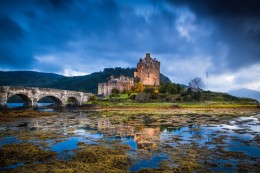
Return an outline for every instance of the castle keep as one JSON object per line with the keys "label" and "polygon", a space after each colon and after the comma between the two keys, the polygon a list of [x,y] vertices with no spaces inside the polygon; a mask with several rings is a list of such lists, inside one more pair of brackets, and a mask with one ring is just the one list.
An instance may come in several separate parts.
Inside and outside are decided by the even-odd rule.
{"label": "castle keep", "polygon": [[160,62],[155,59],[157,58],[151,58],[150,53],[146,53],[146,57],[144,59],[140,59],[137,65],[137,69],[135,73],[134,74],[135,79],[137,82],[141,82],[144,85],[148,85],[159,86],[160,84]]}
{"label": "castle keep", "polygon": [[131,90],[134,85],[134,82],[141,82],[143,85],[158,86],[160,85],[160,62],[150,56],[150,53],[146,53],[146,57],[144,59],[140,59],[137,65],[137,69],[134,73],[134,78],[127,77],[123,76],[121,76],[118,78],[114,78],[114,76],[111,76],[110,80],[106,83],[99,83],[98,86],[98,95],[102,95],[106,96],[111,94],[113,88],[117,88],[118,90],[122,92],[124,90]]}

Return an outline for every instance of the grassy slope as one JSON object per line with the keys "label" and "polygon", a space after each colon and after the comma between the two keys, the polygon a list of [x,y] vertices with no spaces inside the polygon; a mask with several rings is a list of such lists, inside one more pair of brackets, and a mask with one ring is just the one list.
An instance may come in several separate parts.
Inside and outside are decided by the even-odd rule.
{"label": "grassy slope", "polygon": [[[171,102],[164,102],[161,100],[155,100],[148,102],[142,103],[134,101],[130,99],[129,99],[127,94],[119,94],[119,96],[115,98],[109,99],[109,97],[106,97],[106,99],[101,99],[96,103],[100,105],[104,108],[111,108],[115,107],[122,108],[153,108],[158,109],[179,108],[259,108],[259,104],[251,101],[236,101],[238,100],[233,101],[231,100],[227,101],[223,100],[221,101],[217,101],[187,102],[179,102],[175,101]],[[219,95],[218,100],[220,97]]]}

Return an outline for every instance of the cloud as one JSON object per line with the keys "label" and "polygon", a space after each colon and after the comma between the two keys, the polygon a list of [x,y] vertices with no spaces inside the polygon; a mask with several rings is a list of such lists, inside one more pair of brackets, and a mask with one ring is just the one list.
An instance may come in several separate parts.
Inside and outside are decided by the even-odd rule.
{"label": "cloud", "polygon": [[169,57],[172,55],[164,55],[164,57],[168,57],[161,60],[161,64],[163,64],[162,72],[165,74],[169,74],[168,75],[173,82],[177,83],[188,84],[191,79],[195,77],[199,77],[205,80],[205,78],[206,72],[211,68],[212,64],[213,66],[211,57],[206,57],[202,55],[201,56],[197,56],[186,58],[185,59],[177,56],[173,57]]}
{"label": "cloud", "polygon": [[[0,47],[0,66],[1,68],[12,67],[18,67],[16,66],[23,67],[23,68],[28,67],[32,64],[33,60],[32,53],[31,55],[32,47],[27,43],[31,40],[24,41],[28,36],[26,31],[22,28],[13,20],[6,16],[0,14],[0,38],[1,42]],[[20,59],[24,59],[21,62]]]}
{"label": "cloud", "polygon": [[260,91],[260,80],[257,79],[260,79],[260,63],[242,69],[234,73],[229,73],[231,72],[224,73],[217,75],[210,75],[208,79],[207,80],[208,84],[208,88],[211,90],[220,91],[224,91],[226,92],[231,90],[234,89],[246,88]]}
{"label": "cloud", "polygon": [[65,76],[81,76],[88,75],[88,73],[84,72],[75,71],[70,69],[65,69],[63,73]]}
{"label": "cloud", "polygon": [[[213,33],[211,33],[210,39],[207,43],[213,42],[217,43],[221,42],[226,45],[226,49],[229,49],[228,53],[225,58],[222,57],[219,62],[217,56],[214,58],[216,63],[225,63],[225,70],[235,71],[240,68],[242,68],[246,65],[249,66],[256,63],[260,62],[259,54],[260,52],[260,48],[259,44],[260,40],[260,2],[256,0],[246,1],[240,1],[232,0],[228,1],[224,0],[213,0],[209,1],[205,0],[192,1],[186,0],[181,1],[177,0],[168,0],[169,4],[173,5],[176,8],[183,8],[185,7],[189,9],[202,21],[206,21],[214,25]],[[214,50],[208,53],[215,54],[218,50]],[[214,46],[210,44],[211,49]],[[223,50],[219,50],[220,53],[223,51]]]}
{"label": "cloud", "polygon": [[[118,0],[89,0],[85,1],[59,0],[26,0],[22,2],[18,0],[0,2],[0,39],[6,41],[0,42],[0,69],[35,69],[39,71],[50,72],[68,75],[87,74],[102,70],[107,67],[135,67],[138,60],[144,57],[146,52],[149,52],[161,62],[161,71],[175,82],[187,84],[190,79],[196,76],[204,76],[206,72],[220,80],[226,75],[235,76],[233,81],[226,81],[232,87],[238,86],[239,74],[245,74],[244,69],[250,68],[253,77],[258,77],[256,74],[257,68],[251,68],[255,64],[259,64],[260,42],[259,2],[254,0],[250,1],[241,1],[207,0],[190,1],[164,0],[160,1],[148,0],[140,1]],[[245,85],[255,88],[249,79],[245,78]],[[217,83],[215,88],[222,89]]]}

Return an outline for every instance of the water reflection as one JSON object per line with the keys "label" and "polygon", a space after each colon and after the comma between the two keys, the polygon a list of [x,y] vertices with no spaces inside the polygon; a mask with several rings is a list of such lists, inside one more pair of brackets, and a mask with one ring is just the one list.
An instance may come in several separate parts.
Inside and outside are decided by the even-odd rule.
{"label": "water reflection", "polygon": [[[1,133],[7,130],[15,130],[19,131],[26,130],[32,131],[36,133],[40,133],[44,131],[59,133],[67,138],[57,141],[59,137],[54,140],[49,140],[48,144],[51,150],[58,152],[64,159],[64,151],[71,151],[78,148],[77,142],[83,142],[89,144],[100,145],[98,140],[102,139],[108,141],[118,140],[123,144],[129,145],[131,149],[129,154],[136,160],[131,169],[132,172],[143,168],[152,167],[150,168],[159,167],[160,162],[168,157],[166,152],[164,152],[165,146],[175,148],[177,148],[183,145],[193,145],[195,144],[202,147],[213,148],[220,147],[228,151],[238,151],[243,152],[250,156],[258,156],[260,152],[259,143],[253,141],[256,137],[260,135],[259,119],[260,115],[236,119],[227,124],[211,125],[195,125],[175,127],[169,126],[158,126],[136,125],[131,125],[127,123],[120,123],[116,124],[108,118],[99,118],[95,117],[90,114],[81,113],[77,115],[69,113],[65,113],[63,117],[57,116],[37,118],[17,122],[13,124],[2,125],[0,131]],[[20,140],[16,139],[15,134],[12,136],[6,136],[1,138],[0,147],[5,144],[21,142]],[[136,156],[142,150],[151,152],[151,158],[138,159]],[[159,148],[162,150],[155,150]],[[68,159],[67,154],[65,158]]]}
{"label": "water reflection", "polygon": [[[23,107],[24,105],[24,103],[7,103],[7,107],[10,108],[14,108]],[[53,106],[53,103],[37,103],[37,106],[40,107],[44,107]]]}
{"label": "water reflection", "polygon": [[134,134],[134,139],[137,144],[138,149],[146,149],[148,147],[156,147],[156,145],[160,140],[160,129],[161,128],[157,127],[152,128],[154,127],[145,128],[145,127],[141,129],[136,131],[135,136]]}
{"label": "water reflection", "polygon": [[94,121],[94,122],[90,120],[87,122],[86,130],[90,129],[94,129],[99,131],[103,134],[105,138],[109,138],[113,137],[120,138],[124,138],[133,139],[135,142],[138,149],[145,149],[145,148],[153,146],[160,141],[160,127],[154,127],[136,126],[132,126],[124,123],[116,124],[111,124],[109,118],[101,118]]}

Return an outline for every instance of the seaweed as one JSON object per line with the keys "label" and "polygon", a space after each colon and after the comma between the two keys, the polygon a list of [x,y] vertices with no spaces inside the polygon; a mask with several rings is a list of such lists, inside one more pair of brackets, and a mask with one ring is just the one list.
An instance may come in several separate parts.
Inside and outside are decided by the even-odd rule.
{"label": "seaweed", "polygon": [[29,143],[25,143],[21,144],[12,144],[4,145],[0,150],[0,163],[1,167],[6,166],[13,164],[22,163],[20,162],[26,163],[30,163],[38,161],[39,162],[43,162],[51,160],[56,158],[57,154],[56,152],[52,151],[48,151],[40,149],[40,148]]}

